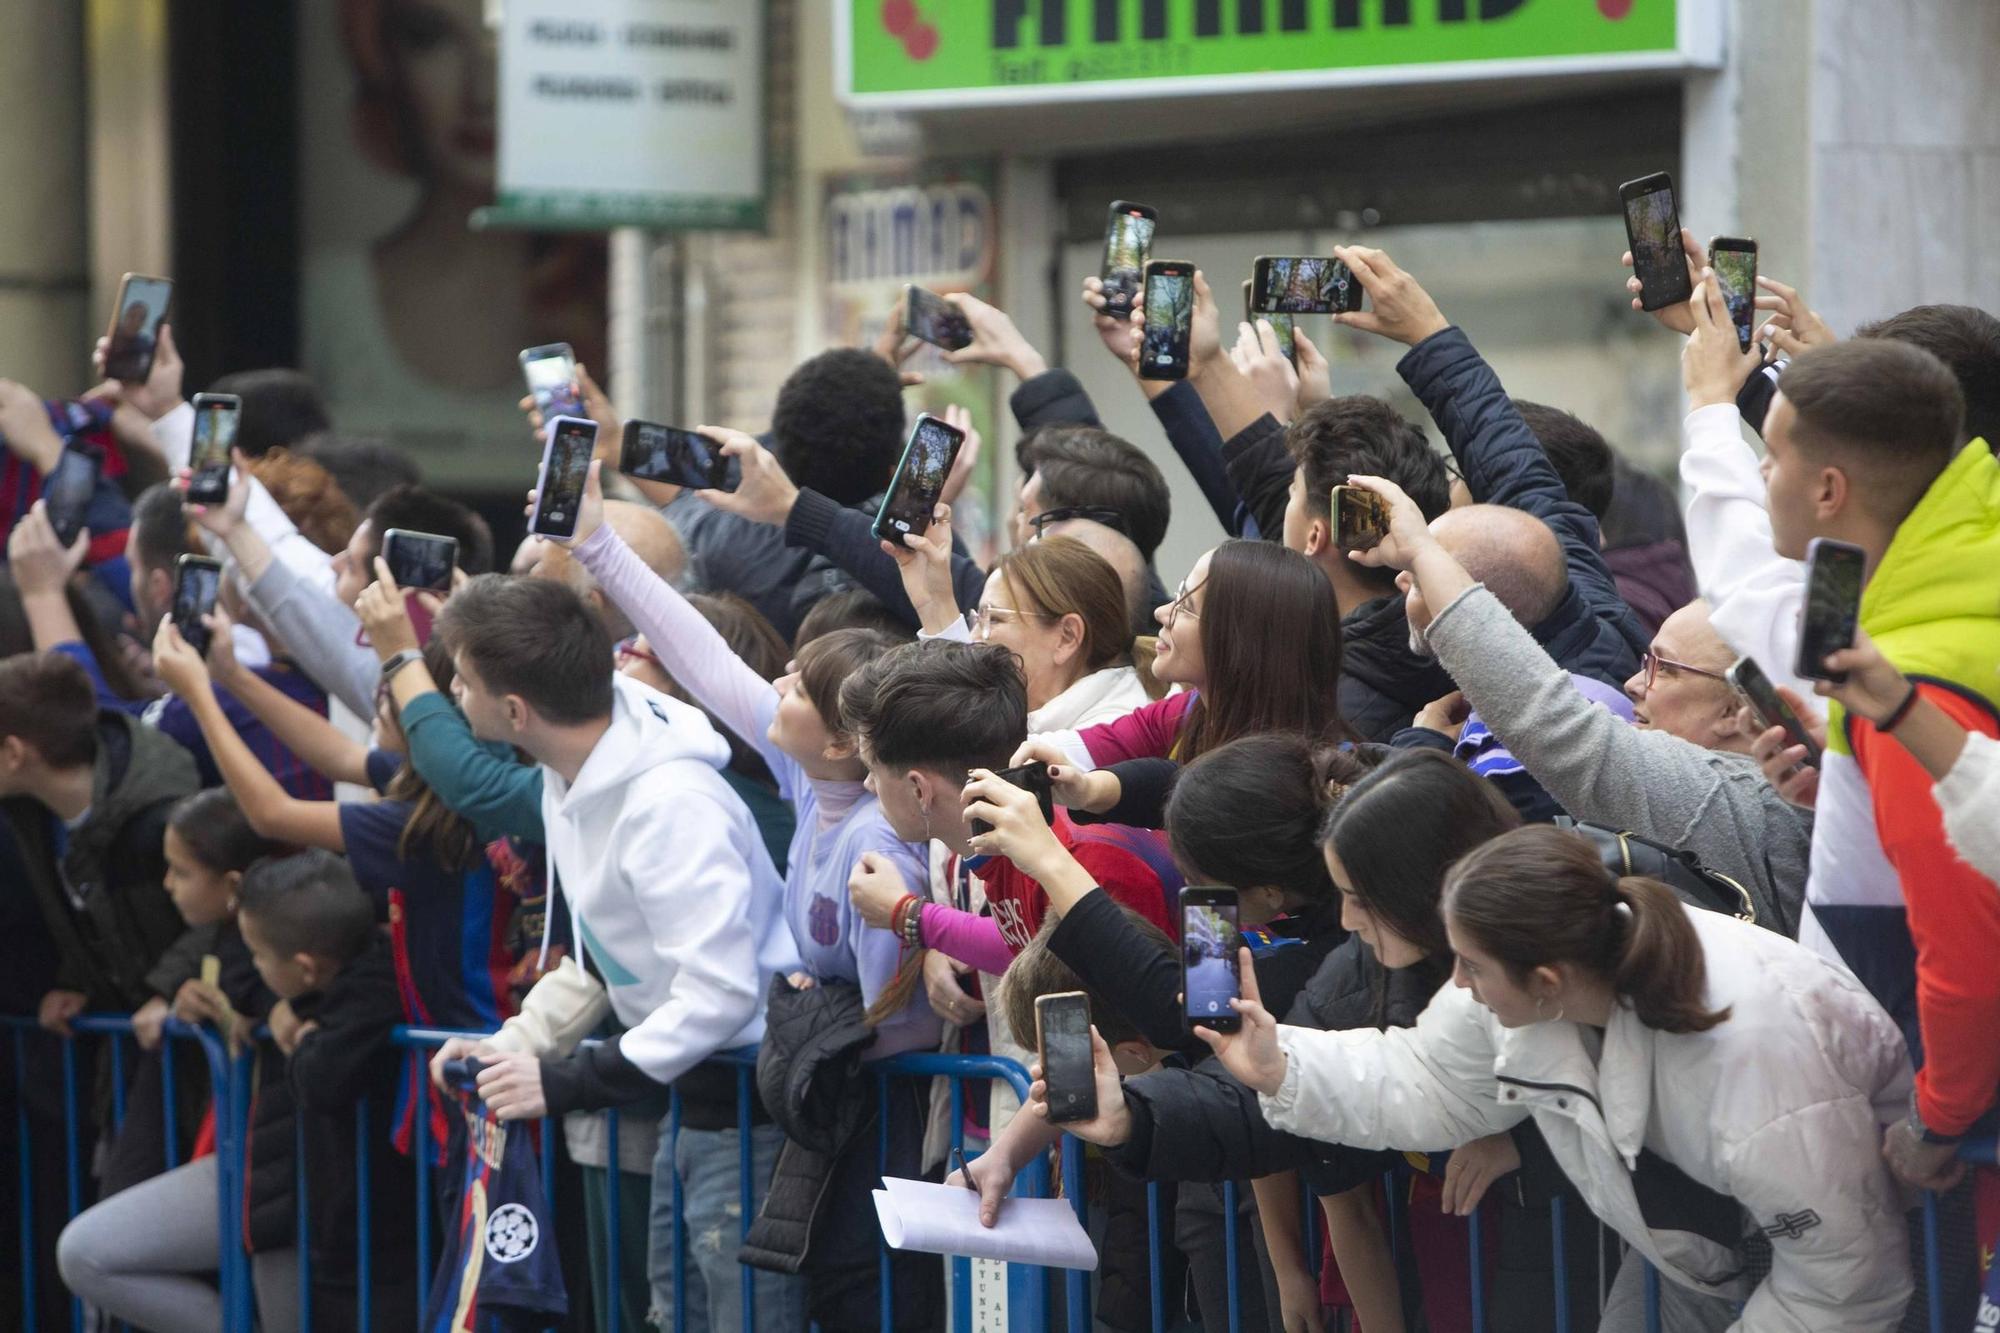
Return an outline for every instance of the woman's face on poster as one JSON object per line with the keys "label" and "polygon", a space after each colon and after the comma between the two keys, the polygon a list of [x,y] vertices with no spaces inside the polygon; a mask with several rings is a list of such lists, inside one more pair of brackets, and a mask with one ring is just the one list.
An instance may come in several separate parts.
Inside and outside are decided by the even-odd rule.
{"label": "woman's face on poster", "polygon": [[429,179],[489,190],[495,184],[497,43],[483,22],[481,0],[390,0],[388,35],[409,125],[410,144],[421,155],[420,174]]}

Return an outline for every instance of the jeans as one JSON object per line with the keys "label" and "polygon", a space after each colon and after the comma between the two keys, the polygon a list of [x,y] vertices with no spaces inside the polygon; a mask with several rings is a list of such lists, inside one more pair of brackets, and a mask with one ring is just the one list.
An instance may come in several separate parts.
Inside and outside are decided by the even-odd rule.
{"label": "jeans", "polygon": [[[752,1273],[757,1332],[796,1333],[805,1327],[805,1283],[798,1277],[741,1267],[736,1256],[748,1218],[743,1212],[739,1180],[740,1130],[682,1130],[675,1138],[663,1130],[654,1169],[651,1205],[649,1273],[653,1295],[655,1323],[676,1333],[746,1333],[741,1292],[742,1273]],[[765,1124],[750,1130],[753,1176],[752,1217],[767,1190],[785,1136],[775,1125]],[[679,1178],[687,1235],[683,1323],[674,1328],[675,1178]]]}

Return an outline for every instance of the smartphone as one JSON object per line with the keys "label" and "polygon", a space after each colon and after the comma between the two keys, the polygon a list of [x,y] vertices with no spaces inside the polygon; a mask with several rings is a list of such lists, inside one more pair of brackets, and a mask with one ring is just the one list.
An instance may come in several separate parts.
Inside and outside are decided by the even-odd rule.
{"label": "smartphone", "polygon": [[[88,467],[77,467],[66,459],[50,472],[44,482],[43,499],[46,516],[60,545],[67,550],[87,526],[88,511],[94,496],[98,472],[98,461],[86,450],[74,450],[75,455],[87,462]],[[73,452],[66,445],[65,452]]]}
{"label": "smartphone", "polygon": [[382,554],[397,585],[404,590],[429,590],[449,594],[452,586],[452,576],[457,564],[459,542],[452,537],[392,528],[383,533]]}
{"label": "smartphone", "polygon": [[1182,920],[1183,997],[1186,1017],[1190,1026],[1201,1026],[1232,1033],[1240,1028],[1240,1017],[1229,1002],[1241,996],[1238,962],[1238,892],[1233,888],[1191,885],[1182,889],[1179,896]]}
{"label": "smartphone", "polygon": [[711,439],[689,430],[631,419],[625,425],[618,471],[632,477],[695,489],[735,490],[729,476],[728,459]]}
{"label": "smartphone", "polygon": [[1242,286],[1244,309],[1244,322],[1253,326],[1260,317],[1271,325],[1283,354],[1296,368],[1297,362],[1295,321],[1292,315],[1278,312],[1256,312],[1252,303],[1253,283],[1252,279],[1243,279]]}
{"label": "smartphone", "polygon": [[1857,627],[1864,581],[1865,553],[1860,546],[1819,537],[1809,542],[1806,555],[1806,598],[1802,608],[1795,672],[1799,677],[1843,683],[1847,673],[1830,671],[1823,665],[1827,654],[1852,646]]}
{"label": "smartphone", "polygon": [[1728,682],[1746,700],[1764,728],[1781,727],[1786,733],[1789,745],[1802,745],[1807,753],[1803,761],[1808,766],[1819,768],[1822,753],[1802,720],[1777,692],[1776,688],[1753,658],[1746,656],[1738,659],[1724,674]]}
{"label": "smartphone", "polygon": [[1740,349],[1747,351],[1751,344],[1755,310],[1757,260],[1758,247],[1754,238],[1712,237],[1709,243],[1710,262],[1738,337]]}
{"label": "smartphone", "polygon": [[1157,219],[1157,209],[1141,204],[1118,199],[1109,206],[1104,254],[1100,275],[1107,314],[1123,317],[1131,313],[1148,262]]}
{"label": "smartphone", "polygon": [[190,459],[191,476],[187,496],[188,502],[207,505],[227,503],[230,483],[231,455],[240,422],[241,400],[234,394],[196,394],[192,400],[193,420]]}
{"label": "smartphone", "polygon": [[1256,314],[1277,313],[1293,314],[1355,312],[1362,308],[1364,290],[1344,262],[1332,257],[1291,256],[1287,257],[1259,256],[1254,262],[1251,307]]}
{"label": "smartphone", "polygon": [[1144,297],[1145,321],[1139,370],[1140,379],[1179,380],[1188,376],[1195,266],[1186,261],[1152,261],[1145,266]]}
{"label": "smartphone", "polygon": [[573,350],[566,342],[524,349],[518,355],[527,386],[545,423],[557,416],[583,417],[585,413]]}
{"label": "smartphone", "polygon": [[1620,195],[1635,273],[1641,283],[1641,308],[1651,311],[1691,299],[1692,291],[1671,174],[1660,172],[1621,184]]}
{"label": "smartphone", "polygon": [[1356,486],[1342,485],[1333,488],[1331,499],[1337,547],[1340,552],[1368,549],[1380,543],[1388,532],[1390,518],[1388,504],[1380,494]]}
{"label": "smartphone", "polygon": [[127,273],[122,279],[109,331],[105,360],[105,372],[109,377],[128,383],[141,383],[147,379],[153,364],[159,328],[168,313],[173,285],[170,279]]}
{"label": "smartphone", "polygon": [[918,417],[871,529],[877,540],[899,542],[904,534],[921,535],[929,526],[942,491],[965,437],[962,431],[927,413]]}
{"label": "smartphone", "polygon": [[911,336],[946,350],[958,350],[970,345],[973,340],[973,334],[965,317],[958,307],[931,291],[913,284],[906,284],[905,329]]}
{"label": "smartphone", "polygon": [[1074,991],[1039,996],[1035,1003],[1039,1061],[1046,1089],[1047,1121],[1057,1124],[1090,1120],[1098,1115],[1088,999],[1086,992]]}
{"label": "smartphone", "polygon": [[598,426],[593,420],[558,415],[550,421],[537,485],[537,500],[529,531],[546,536],[569,539],[574,533],[594,451]]}
{"label": "smartphone", "polygon": [[214,611],[219,593],[222,566],[219,560],[206,556],[187,554],[179,557],[176,563],[175,588],[171,615],[181,635],[198,654],[206,656],[211,636],[202,619]]}
{"label": "smartphone", "polygon": [[[1054,821],[1053,787],[1047,763],[1037,760],[1015,767],[995,771],[995,776],[1036,795],[1043,820],[1052,826]],[[993,831],[988,822],[976,819],[969,822],[970,831],[976,836]]]}

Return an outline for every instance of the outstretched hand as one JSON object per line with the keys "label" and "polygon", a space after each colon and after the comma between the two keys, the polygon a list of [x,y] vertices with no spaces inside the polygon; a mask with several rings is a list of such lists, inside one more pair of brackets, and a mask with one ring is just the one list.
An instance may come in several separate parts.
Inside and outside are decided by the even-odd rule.
{"label": "outstretched hand", "polygon": [[[567,538],[541,533],[544,540],[566,547],[573,548],[580,545],[592,535],[604,523],[604,506],[600,475],[603,464],[595,458],[589,465],[582,499],[578,507],[578,517],[572,534]],[[530,489],[524,511],[532,522],[539,496],[539,489]]]}
{"label": "outstretched hand", "polygon": [[153,662],[155,674],[177,695],[184,699],[192,699],[209,692],[211,678],[208,668],[201,655],[185,640],[172,616],[162,618],[153,643]]}
{"label": "outstretched hand", "polygon": [[407,601],[386,560],[379,556],[375,560],[376,581],[362,590],[356,601],[354,609],[381,661],[386,663],[399,652],[419,648],[418,636],[408,612]]}
{"label": "outstretched hand", "polygon": [[[1089,1027],[1097,1114],[1093,1119],[1063,1123],[1062,1128],[1082,1140],[1103,1147],[1115,1147],[1128,1141],[1132,1132],[1132,1119],[1124,1098],[1121,1078],[1109,1047],[1094,1024]],[[1045,1120],[1048,1115],[1048,1089],[1044,1070],[1038,1062],[1030,1066],[1031,1083],[1028,1106],[1029,1113]]]}
{"label": "outstretched hand", "polygon": [[1277,1021],[1262,1004],[1250,949],[1239,949],[1239,972],[1242,996],[1231,1003],[1242,1021],[1238,1031],[1230,1033],[1199,1025],[1192,1027],[1194,1035],[1212,1049],[1223,1065],[1240,1081],[1266,1096],[1274,1096],[1283,1084],[1288,1060],[1276,1037]]}
{"label": "outstretched hand", "polygon": [[1682,350],[1682,368],[1684,387],[1694,408],[1733,403],[1742,387],[1761,364],[1761,357],[1753,342],[1751,350],[1744,349],[1714,273],[1704,271],[1686,308],[1690,335]]}
{"label": "outstretched hand", "polygon": [[[1709,261],[1705,249],[1689,229],[1682,228],[1680,234],[1682,246],[1687,259],[1690,287],[1697,285]],[[1648,312],[1663,326],[1684,336],[1693,332],[1692,313],[1685,304],[1676,303]],[[1634,310],[1643,310],[1642,284],[1635,273],[1626,280],[1625,287],[1631,294],[1631,305]],[[1621,257],[1621,263],[1628,269],[1635,269],[1633,253],[1628,249]]]}
{"label": "outstretched hand", "polygon": [[738,462],[739,480],[735,491],[712,488],[697,489],[694,494],[713,507],[767,525],[782,527],[787,521],[800,492],[773,454],[749,434],[726,428],[701,425],[696,432],[718,445],[719,453]]}
{"label": "outstretched hand", "polygon": [[8,564],[18,592],[24,596],[62,592],[72,576],[81,568],[89,549],[90,533],[81,531],[67,549],[61,544],[47,515],[46,500],[37,499],[23,518],[16,523],[6,545]]}
{"label": "outstretched hand", "polygon": [[1411,275],[1400,269],[1385,251],[1364,246],[1335,246],[1334,256],[1346,264],[1368,295],[1372,309],[1334,313],[1332,317],[1338,323],[1412,346],[1450,326],[1431,296]]}
{"label": "outstretched hand", "polygon": [[1758,330],[1759,336],[1780,352],[1794,358],[1813,347],[1833,344],[1839,339],[1818,313],[1810,308],[1795,288],[1760,274],[1755,283],[1764,292],[1756,297],[1756,308],[1774,312],[1769,320]]}
{"label": "outstretched hand", "polygon": [[[1807,762],[1809,752],[1805,746],[1793,744],[1790,734],[1782,727],[1764,728],[1754,711],[1746,705],[1739,712],[1737,721],[1740,733],[1752,737],[1751,752],[1770,784],[1787,803],[1808,810],[1815,809],[1820,770]],[[1823,749],[1826,741],[1826,726],[1823,717],[1805,700],[1787,686],[1777,685],[1776,690],[1780,698],[1798,715],[1815,744]]]}
{"label": "outstretched hand", "polygon": [[1350,473],[1346,484],[1380,495],[1388,506],[1390,520],[1388,530],[1382,540],[1373,547],[1348,553],[1350,559],[1365,566],[1403,571],[1413,569],[1421,553],[1437,542],[1417,504],[1395,483],[1383,478]]}

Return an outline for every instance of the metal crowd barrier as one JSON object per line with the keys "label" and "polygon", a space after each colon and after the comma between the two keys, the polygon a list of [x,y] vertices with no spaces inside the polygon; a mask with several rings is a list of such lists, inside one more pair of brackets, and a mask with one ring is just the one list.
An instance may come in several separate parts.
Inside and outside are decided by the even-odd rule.
{"label": "metal crowd barrier", "polygon": [[[163,1031],[172,1041],[196,1043],[209,1068],[215,1116],[221,1270],[218,1276],[228,1333],[252,1333],[256,1326],[249,1254],[230,1238],[241,1238],[253,1051],[231,1056],[216,1033],[168,1019]],[[108,1041],[114,1130],[122,1127],[126,1108],[126,1043],[133,1031],[126,1016],[83,1016],[71,1023],[78,1036],[62,1039],[65,1217],[74,1217],[85,1204],[78,1042]],[[872,1064],[879,1106],[885,1109],[891,1078],[947,1078],[950,1082],[951,1144],[964,1148],[965,1081],[1004,1080],[1025,1101],[1029,1082],[1022,1066],[1001,1057],[910,1053]],[[56,1240],[35,1233],[33,1129],[25,1100],[16,1103],[21,1329],[35,1328],[44,1293],[37,1289],[37,1254]],[[377,1108],[357,1105],[357,1273],[359,1330],[372,1328],[371,1275],[370,1121]],[[429,1116],[419,1111],[413,1162],[419,1313],[429,1293],[433,1202]],[[1037,1333],[1049,1327],[1052,1272],[1041,1267],[1008,1265],[1009,1327]],[[622,1273],[618,1153],[619,1115],[608,1110],[606,1296],[615,1312]],[[1933,1333],[1945,1333],[1937,1197],[1926,1194],[1922,1206],[1927,1325]],[[1222,1185],[1229,1333],[1242,1333],[1240,1253],[1236,1232],[1237,1186]],[[1159,1186],[1147,1184],[1151,1328],[1164,1330],[1169,1296],[1164,1288]],[[1554,1328],[1563,1333],[1570,1328],[1563,1199],[1552,1202]],[[311,1330],[309,1227],[301,1129],[297,1207],[300,1327]],[[1487,1333],[1481,1216],[1469,1219],[1471,1333]],[[688,1239],[683,1201],[675,1178],[674,1327],[685,1327]],[[1066,1135],[1061,1155],[1064,1192],[1086,1226],[1085,1145]],[[1064,1271],[1064,1322],[1070,1333],[1087,1333],[1091,1326],[1089,1273]],[[973,1327],[971,1260],[951,1257],[951,1329]],[[741,1225],[746,1235],[760,1200],[749,1134],[740,1135],[739,1181]],[[33,1019],[0,1015],[0,1030],[8,1031],[17,1086],[28,1082],[28,1041],[39,1029]],[[716,1059],[736,1066],[739,1124],[749,1124],[756,1050],[722,1052]],[[162,1060],[167,1168],[177,1165],[174,1060]],[[454,1037],[486,1034],[399,1027],[394,1042],[407,1050],[428,1051]],[[1015,1195],[1045,1198],[1050,1185],[1047,1162],[1036,1162],[1016,1179]],[[1319,1248],[1315,1199],[1301,1191],[1305,1251],[1317,1274]],[[884,1330],[894,1327],[888,1247],[878,1244]],[[1647,1333],[1660,1330],[1659,1275],[1648,1270],[1644,1297]],[[1391,1244],[1400,1235],[1400,1172],[1385,1177]],[[739,1265],[745,1328],[757,1328],[753,1269]],[[1969,1143],[1961,1155],[1978,1165],[1996,1165],[1994,1141]],[[678,1095],[671,1099],[663,1151],[670,1153],[681,1122]],[[541,1167],[551,1209],[555,1201],[555,1154],[544,1150]],[[877,1155],[887,1164],[888,1116],[880,1114]],[[70,1327],[82,1333],[85,1310],[71,1297]],[[547,1117],[541,1123],[545,1146],[562,1126]]]}

